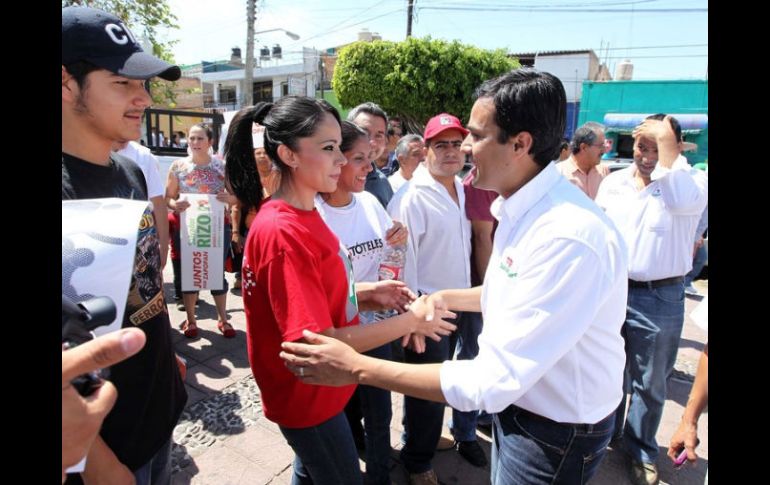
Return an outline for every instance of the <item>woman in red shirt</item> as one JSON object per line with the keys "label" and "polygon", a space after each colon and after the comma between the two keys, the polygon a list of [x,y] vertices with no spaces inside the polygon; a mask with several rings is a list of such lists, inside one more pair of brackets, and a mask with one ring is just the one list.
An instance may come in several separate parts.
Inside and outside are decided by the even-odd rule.
{"label": "woman in red shirt", "polygon": [[[409,310],[378,325],[359,326],[356,288],[347,251],[323,221],[313,205],[317,192],[334,192],[346,159],[340,151],[341,134],[339,113],[325,101],[306,97],[286,96],[274,103],[260,103],[248,109],[228,131],[225,152],[228,181],[238,199],[259,207],[245,243],[242,276],[242,292],[247,323],[247,341],[250,364],[261,393],[264,415],[276,423],[296,454],[293,483],[340,485],[362,483],[357,453],[343,409],[356,386],[335,387],[306,385],[288,370],[279,357],[281,342],[303,340],[302,331],[306,329],[340,339],[360,351],[366,351],[413,332],[436,339],[453,331],[455,326],[438,319],[425,323],[424,297],[412,303]],[[262,200],[262,185],[253,159],[252,123],[264,125],[264,148],[281,172],[279,187],[270,198]]]}

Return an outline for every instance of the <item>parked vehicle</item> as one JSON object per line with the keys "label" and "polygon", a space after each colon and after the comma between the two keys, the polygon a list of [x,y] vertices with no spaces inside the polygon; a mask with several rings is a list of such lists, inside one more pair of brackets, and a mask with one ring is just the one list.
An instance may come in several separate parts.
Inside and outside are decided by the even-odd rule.
{"label": "parked vehicle", "polygon": [[609,159],[603,160],[601,162],[609,167],[610,173],[626,168],[633,163],[633,159],[623,158],[617,158],[613,159]]}

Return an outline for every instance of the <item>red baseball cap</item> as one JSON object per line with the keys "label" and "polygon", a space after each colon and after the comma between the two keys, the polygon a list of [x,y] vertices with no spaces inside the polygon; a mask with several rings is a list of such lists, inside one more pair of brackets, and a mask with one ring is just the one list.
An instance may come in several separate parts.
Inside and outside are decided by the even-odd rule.
{"label": "red baseball cap", "polygon": [[465,129],[457,117],[447,113],[442,113],[431,118],[427,123],[424,134],[424,139],[426,142],[448,129],[456,129],[462,132],[464,138],[470,132],[466,129]]}

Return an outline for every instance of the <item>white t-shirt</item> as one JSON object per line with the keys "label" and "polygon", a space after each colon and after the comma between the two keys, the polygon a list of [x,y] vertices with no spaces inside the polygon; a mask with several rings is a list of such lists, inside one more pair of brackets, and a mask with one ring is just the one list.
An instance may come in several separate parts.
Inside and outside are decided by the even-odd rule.
{"label": "white t-shirt", "polygon": [[116,152],[120,155],[124,156],[132,160],[139,166],[143,173],[147,184],[148,198],[152,198],[158,196],[163,197],[165,193],[165,187],[161,180],[159,170],[159,163],[156,157],[151,153],[150,149],[134,141],[130,141],[126,147]]}
{"label": "white t-shirt", "polygon": [[[392,227],[393,222],[375,196],[365,191],[358,193],[354,193],[350,204],[343,207],[333,207],[324,202],[320,195],[316,196],[315,205],[319,213],[329,227],[347,249],[352,263],[355,282],[378,282],[378,271],[385,244],[385,233]],[[361,323],[370,323],[373,312],[360,312]]]}

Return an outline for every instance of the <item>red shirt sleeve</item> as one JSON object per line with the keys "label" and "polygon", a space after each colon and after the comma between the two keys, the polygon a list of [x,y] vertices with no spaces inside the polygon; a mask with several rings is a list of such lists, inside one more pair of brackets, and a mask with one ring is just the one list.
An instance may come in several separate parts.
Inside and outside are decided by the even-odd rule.
{"label": "red shirt sleeve", "polygon": [[302,248],[296,250],[281,252],[262,268],[264,274],[261,280],[266,282],[268,298],[280,332],[284,341],[295,341],[302,338],[302,331],[306,329],[318,333],[333,326],[331,314],[322,282],[317,259]]}

